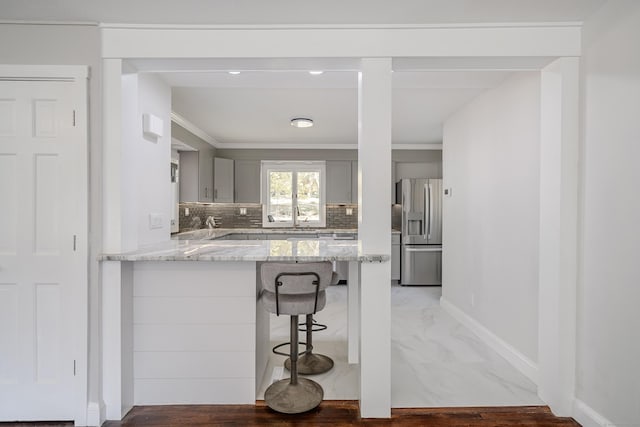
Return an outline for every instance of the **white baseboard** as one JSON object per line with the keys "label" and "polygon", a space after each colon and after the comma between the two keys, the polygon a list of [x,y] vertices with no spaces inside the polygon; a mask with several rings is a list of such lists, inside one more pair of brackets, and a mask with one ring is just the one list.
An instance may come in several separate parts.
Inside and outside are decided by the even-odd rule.
{"label": "white baseboard", "polygon": [[477,321],[469,316],[460,309],[448,301],[441,297],[440,302],[442,308],[453,317],[477,335],[490,347],[508,361],[525,376],[531,380],[534,384],[538,384],[538,365],[506,342],[482,325]]}
{"label": "white baseboard", "polygon": [[617,427],[613,423],[609,421],[581,400],[576,398],[574,401],[573,410],[573,418],[584,427]]}
{"label": "white baseboard", "polygon": [[106,420],[105,411],[105,407],[96,402],[89,402],[87,409],[87,426],[95,427],[99,427]]}

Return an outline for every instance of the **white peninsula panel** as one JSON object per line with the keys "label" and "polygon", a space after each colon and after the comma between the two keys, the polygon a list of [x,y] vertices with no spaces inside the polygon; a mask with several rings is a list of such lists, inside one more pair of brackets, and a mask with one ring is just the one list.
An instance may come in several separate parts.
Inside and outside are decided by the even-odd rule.
{"label": "white peninsula panel", "polygon": [[[149,261],[133,263],[133,373],[134,405],[172,404],[202,404],[255,403],[256,383],[261,381],[264,367],[255,360],[261,360],[259,348],[265,347],[256,344],[265,326],[256,324],[264,321],[268,332],[268,316],[257,302],[255,262],[226,262],[206,263]],[[261,338],[268,342],[268,333]]]}

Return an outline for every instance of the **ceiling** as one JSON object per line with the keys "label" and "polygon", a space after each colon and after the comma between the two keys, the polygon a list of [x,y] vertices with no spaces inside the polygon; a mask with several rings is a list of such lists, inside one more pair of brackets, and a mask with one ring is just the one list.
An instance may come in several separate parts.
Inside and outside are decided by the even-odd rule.
{"label": "ceiling", "polygon": [[106,1],[68,0],[0,0],[0,20],[103,22],[108,23],[178,24],[268,25],[287,24],[293,25],[310,24],[340,25],[345,24],[384,25],[404,25],[466,23],[541,22],[578,22],[583,20],[606,0],[375,0],[210,0],[110,0]]}
{"label": "ceiling", "polygon": [[[207,62],[183,60],[179,65],[159,59],[131,63],[136,70],[157,72],[173,89],[173,110],[208,134],[207,138],[222,147],[283,147],[302,146],[347,148],[356,146],[357,138],[357,57],[329,63],[322,59],[308,59],[292,66],[276,59],[264,61],[256,66],[251,59]],[[461,24],[540,23],[581,22],[608,0],[268,0],[120,0],[98,1],[76,0],[0,0],[0,21],[28,21],[154,25],[295,26],[330,26],[380,27]],[[412,59],[394,58],[392,139],[395,147],[418,147],[442,142],[442,121],[483,91],[496,86],[512,72],[539,69],[548,58],[537,58],[538,64],[527,63],[527,59],[466,58],[440,58]],[[306,115],[315,121],[315,126],[308,129],[295,129],[289,125],[290,118]],[[310,76],[306,70],[321,69],[327,71],[320,76]],[[232,76],[225,72],[234,69],[242,69],[242,74]]]}
{"label": "ceiling", "polygon": [[[158,73],[172,88],[172,110],[205,132],[221,147],[234,148],[278,147],[313,147],[354,148],[357,143],[357,73],[350,71],[328,71],[320,75],[312,75],[307,71],[244,71],[234,76],[225,71],[211,72],[172,72]],[[393,72],[392,139],[395,146],[419,147],[425,144],[440,144],[442,140],[442,123],[452,113],[483,91],[501,83],[510,73],[506,71],[449,71],[411,72]],[[312,128],[299,129],[290,126],[290,120],[296,117],[307,117],[315,120]]]}

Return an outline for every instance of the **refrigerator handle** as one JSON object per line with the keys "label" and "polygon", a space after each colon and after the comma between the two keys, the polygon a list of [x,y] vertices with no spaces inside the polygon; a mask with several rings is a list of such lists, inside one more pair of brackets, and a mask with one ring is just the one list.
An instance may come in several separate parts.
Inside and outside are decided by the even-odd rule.
{"label": "refrigerator handle", "polygon": [[428,184],[429,207],[428,216],[429,214],[428,223],[428,240],[430,240],[432,227],[433,217],[433,200],[432,195],[433,193],[431,184]]}
{"label": "refrigerator handle", "polygon": [[423,220],[422,222],[423,226],[422,232],[424,240],[428,240],[428,235],[430,234],[430,230],[428,222],[428,212],[430,208],[428,204],[430,200],[428,194],[428,187],[425,183],[423,190],[424,194],[423,195],[424,199]]}

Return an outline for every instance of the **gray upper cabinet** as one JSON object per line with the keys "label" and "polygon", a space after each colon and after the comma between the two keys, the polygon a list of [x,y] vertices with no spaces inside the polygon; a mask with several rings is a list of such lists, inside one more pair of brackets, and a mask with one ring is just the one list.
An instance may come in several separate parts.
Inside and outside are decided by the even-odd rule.
{"label": "gray upper cabinet", "polygon": [[352,203],[352,161],[326,161],[326,203]]}
{"label": "gray upper cabinet", "polygon": [[180,152],[180,165],[179,169],[180,181],[180,202],[213,202],[213,150],[201,150],[199,151],[184,151]]}
{"label": "gray upper cabinet", "polygon": [[240,203],[261,203],[260,197],[261,191],[260,185],[261,181],[261,164],[260,160],[235,160],[235,202]]}
{"label": "gray upper cabinet", "polygon": [[234,161],[235,160],[215,157],[213,164],[213,172],[214,176],[213,181],[214,185],[213,198],[213,202],[227,202],[231,203],[234,202]]}

